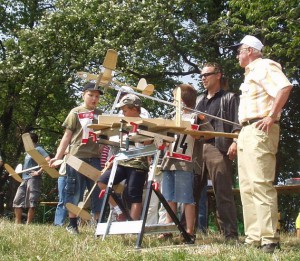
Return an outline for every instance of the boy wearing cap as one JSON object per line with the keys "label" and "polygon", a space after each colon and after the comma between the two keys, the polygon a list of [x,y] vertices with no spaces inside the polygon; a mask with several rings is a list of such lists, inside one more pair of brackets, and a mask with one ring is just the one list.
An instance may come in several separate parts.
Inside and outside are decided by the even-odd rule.
{"label": "boy wearing cap", "polygon": [[[142,208],[142,199],[143,189],[149,167],[148,161],[147,157],[139,157],[137,158],[120,161],[117,167],[113,184],[115,185],[120,183],[121,181],[126,180],[128,195],[128,200],[131,205],[130,215],[133,220],[137,220],[140,219],[141,212]],[[120,102],[117,106],[122,110],[125,117],[139,117],[140,113],[141,104],[141,100],[136,95],[132,94],[127,94],[122,98]],[[117,216],[117,221],[124,221],[127,219],[114,200],[110,196],[109,202]],[[102,189],[106,189],[109,179],[111,172],[111,168],[98,178],[98,186]]]}
{"label": "boy wearing cap", "polygon": [[243,127],[239,135],[238,142],[238,168],[241,198],[243,207],[244,222],[246,238],[245,243],[249,245],[260,245],[263,252],[273,253],[276,248],[279,248],[279,235],[277,231],[278,213],[277,193],[273,185],[275,177],[276,153],[277,153],[280,129],[279,122],[281,111],[287,100],[292,89],[292,85],[283,73],[281,65],[269,59],[262,59],[262,51],[263,45],[261,41],[252,35],[246,35],[239,44],[235,45],[240,66],[245,68],[245,76],[244,83],[240,86],[241,93],[239,111],[239,121]]}
{"label": "boy wearing cap", "polygon": [[[65,128],[65,132],[62,138],[54,158],[50,160],[50,167],[55,167],[54,162],[58,159],[62,159],[68,146],[69,146],[69,153],[74,156],[86,162],[99,170],[101,169],[100,162],[101,150],[101,146],[92,140],[91,131],[87,126],[90,124],[98,122],[98,115],[102,113],[97,107],[102,91],[96,87],[94,83],[90,82],[84,86],[82,95],[83,101],[82,105],[72,109],[63,123],[63,127]],[[82,201],[84,192],[86,187],[90,190],[95,182],[73,169],[67,164],[66,170],[67,178],[65,203],[69,202],[75,205]],[[92,206],[92,210],[95,220],[98,219],[101,208],[101,201],[98,196],[99,194],[99,189],[95,189],[92,194],[91,198]],[[77,217],[73,213],[69,212],[70,223],[67,227],[67,231],[72,234],[78,234]]]}
{"label": "boy wearing cap", "polygon": [[[131,87],[127,86],[123,86],[121,87],[122,93],[121,91],[120,101],[125,95],[129,94],[134,93],[134,91]],[[139,116],[142,118],[150,118],[150,115],[148,111],[143,107],[141,107],[141,111]],[[123,114],[122,110],[120,110],[119,115],[122,116]]]}

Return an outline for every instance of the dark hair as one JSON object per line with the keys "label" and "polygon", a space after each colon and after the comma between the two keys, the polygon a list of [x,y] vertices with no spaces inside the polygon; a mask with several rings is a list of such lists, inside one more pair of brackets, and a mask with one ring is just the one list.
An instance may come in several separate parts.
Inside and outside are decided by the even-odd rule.
{"label": "dark hair", "polygon": [[194,109],[196,104],[197,94],[197,92],[193,86],[188,84],[181,84],[176,87],[181,89],[181,98],[183,102],[184,102],[187,107]]}
{"label": "dark hair", "polygon": [[203,67],[214,67],[214,72],[217,73],[221,73],[221,77],[220,82],[221,88],[225,89],[226,91],[228,88],[228,79],[224,76],[222,67],[221,66],[221,65],[215,62],[208,62],[204,64]]}
{"label": "dark hair", "polygon": [[35,142],[35,145],[38,141],[38,135],[36,133],[32,133],[31,131],[30,136],[34,144]]}

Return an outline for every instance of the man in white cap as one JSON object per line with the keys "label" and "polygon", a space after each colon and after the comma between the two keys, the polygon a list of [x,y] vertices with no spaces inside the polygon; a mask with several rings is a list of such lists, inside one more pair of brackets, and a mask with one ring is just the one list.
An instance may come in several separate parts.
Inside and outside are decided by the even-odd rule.
{"label": "man in white cap", "polygon": [[239,44],[235,45],[240,66],[245,69],[245,78],[243,83],[240,88],[241,92],[239,110],[239,121],[243,127],[238,138],[238,166],[240,189],[243,211],[246,238],[244,244],[258,246],[266,253],[273,253],[276,248],[279,248],[279,235],[277,231],[278,213],[277,192],[273,185],[275,174],[276,156],[278,145],[280,128],[279,123],[281,111],[287,100],[292,89],[292,85],[282,71],[281,65],[269,59],[262,59],[262,52],[263,45],[261,41],[254,36],[246,35]]}

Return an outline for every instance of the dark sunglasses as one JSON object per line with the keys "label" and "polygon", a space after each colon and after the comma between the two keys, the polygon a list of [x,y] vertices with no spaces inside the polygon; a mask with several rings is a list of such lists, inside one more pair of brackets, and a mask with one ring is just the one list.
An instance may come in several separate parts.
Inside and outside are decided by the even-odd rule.
{"label": "dark sunglasses", "polygon": [[201,79],[203,76],[205,78],[211,75],[213,75],[218,73],[220,72],[212,72],[208,73],[200,74]]}

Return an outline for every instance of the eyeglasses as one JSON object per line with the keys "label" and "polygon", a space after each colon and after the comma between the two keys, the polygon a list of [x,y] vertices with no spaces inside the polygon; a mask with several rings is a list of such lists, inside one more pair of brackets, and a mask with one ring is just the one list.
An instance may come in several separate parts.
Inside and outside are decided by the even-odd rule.
{"label": "eyeglasses", "polygon": [[206,73],[200,74],[200,78],[204,77],[205,78],[211,75],[217,74],[219,72],[209,72],[211,73]]}
{"label": "eyeglasses", "polygon": [[249,46],[248,48],[244,48],[237,50],[237,55],[240,55],[241,51],[246,50],[248,50]]}

